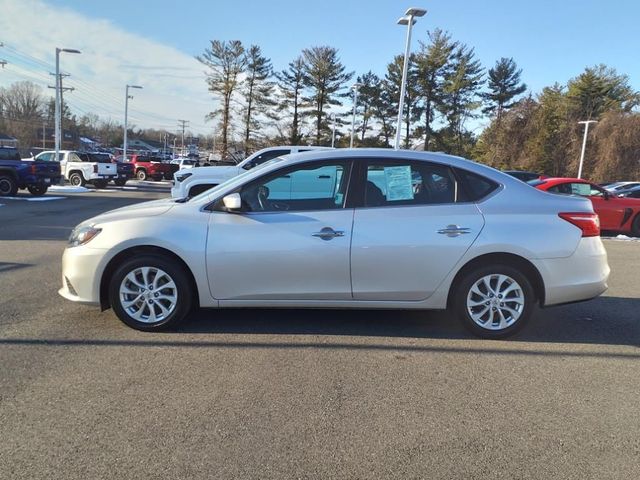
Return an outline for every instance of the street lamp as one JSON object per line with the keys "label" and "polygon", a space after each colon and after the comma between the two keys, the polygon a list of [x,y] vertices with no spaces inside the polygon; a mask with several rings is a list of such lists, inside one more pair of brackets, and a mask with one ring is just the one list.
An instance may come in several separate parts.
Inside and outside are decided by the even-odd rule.
{"label": "street lamp", "polygon": [[55,155],[56,162],[60,160],[59,155],[61,139],[61,83],[59,59],[61,52],[79,54],[81,53],[78,49],[56,48],[56,70],[55,74],[56,80],[55,88],[56,92],[55,103]]}
{"label": "street lamp", "polygon": [[127,139],[128,123],[128,100],[134,97],[129,95],[129,89],[131,88],[140,89],[144,88],[142,86],[134,85],[128,85],[127,83],[126,88],[125,106],[124,129],[123,153],[123,161],[127,161],[127,145],[128,137]]}
{"label": "street lamp", "polygon": [[578,124],[584,124],[585,126],[584,134],[580,159],[579,166],[578,174],[577,178],[581,179],[582,172],[585,153],[586,147],[587,137],[590,123],[598,123],[594,120],[589,120],[587,121],[579,121]]}
{"label": "street lamp", "polygon": [[353,91],[353,105],[352,124],[351,129],[350,148],[353,148],[354,138],[355,126],[355,122],[357,102],[358,93],[359,89],[363,86],[361,83],[356,83],[351,86],[351,88]]}
{"label": "street lamp", "polygon": [[408,26],[407,31],[404,60],[403,71],[399,104],[397,127],[394,149],[399,149],[404,104],[408,67],[412,26],[416,22],[415,18],[424,16],[427,12],[427,9],[414,8],[412,7],[407,10],[404,16],[398,19],[397,24]]}

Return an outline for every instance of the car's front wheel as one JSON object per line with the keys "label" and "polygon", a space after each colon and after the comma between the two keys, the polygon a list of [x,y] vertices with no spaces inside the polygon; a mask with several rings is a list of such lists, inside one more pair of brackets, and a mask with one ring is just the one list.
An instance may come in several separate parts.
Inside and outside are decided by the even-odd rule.
{"label": "car's front wheel", "polygon": [[182,267],[170,259],[156,255],[143,255],[126,261],[118,267],[112,276],[109,286],[109,300],[114,311],[121,321],[135,329],[145,331],[153,331],[165,329],[174,326],[183,320],[190,311],[192,304],[192,295],[188,276]]}
{"label": "car's front wheel", "polygon": [[147,179],[147,174],[146,170],[142,169],[139,169],[136,173],[137,180],[144,181]]}
{"label": "car's front wheel", "polygon": [[631,228],[631,235],[635,237],[640,237],[640,213],[638,213],[634,219]]}
{"label": "car's front wheel", "polygon": [[453,299],[453,309],[459,319],[465,327],[474,334],[483,338],[495,339],[507,337],[514,334],[524,327],[531,317],[535,304],[535,293],[530,281],[524,274],[517,269],[509,265],[496,265],[477,267],[465,275],[458,284]]}

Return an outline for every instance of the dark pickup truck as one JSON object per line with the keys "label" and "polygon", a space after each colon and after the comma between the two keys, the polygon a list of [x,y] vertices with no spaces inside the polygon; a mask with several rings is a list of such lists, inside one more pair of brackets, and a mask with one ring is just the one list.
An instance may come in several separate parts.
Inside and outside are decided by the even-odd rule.
{"label": "dark pickup truck", "polygon": [[19,152],[15,147],[0,147],[0,196],[15,196],[19,189],[27,189],[33,196],[40,196],[46,193],[50,185],[59,183],[61,179],[61,174],[60,163],[55,161],[21,160]]}

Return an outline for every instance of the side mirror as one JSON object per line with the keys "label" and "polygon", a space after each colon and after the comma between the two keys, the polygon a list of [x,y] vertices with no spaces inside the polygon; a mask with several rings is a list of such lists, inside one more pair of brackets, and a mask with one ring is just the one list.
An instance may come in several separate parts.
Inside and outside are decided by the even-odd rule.
{"label": "side mirror", "polygon": [[241,198],[239,193],[233,193],[223,197],[223,203],[226,209],[231,212],[236,211],[240,211],[242,203]]}
{"label": "side mirror", "polygon": [[603,195],[605,200],[610,200],[608,199],[612,196],[611,195],[608,191],[604,191],[604,194]]}

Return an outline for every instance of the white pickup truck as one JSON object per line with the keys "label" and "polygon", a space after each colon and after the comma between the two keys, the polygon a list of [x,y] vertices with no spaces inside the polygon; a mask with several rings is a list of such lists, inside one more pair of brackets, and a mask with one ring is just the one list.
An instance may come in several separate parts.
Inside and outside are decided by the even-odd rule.
{"label": "white pickup truck", "polygon": [[228,166],[213,166],[196,168],[182,169],[178,171],[174,174],[174,183],[171,192],[173,198],[183,198],[195,196],[243,172],[274,158],[293,153],[322,149],[330,149],[330,147],[304,146],[279,146],[275,147],[269,147],[258,151],[236,165]]}
{"label": "white pickup truck", "polygon": [[[91,183],[97,188],[101,189],[106,187],[109,181],[117,178],[117,165],[111,161],[111,159],[104,154],[96,155],[89,153],[65,150],[60,150],[60,165],[62,174],[69,183],[74,186],[83,186],[87,183]],[[55,151],[46,151],[39,154],[34,158],[37,160],[55,160]]]}

